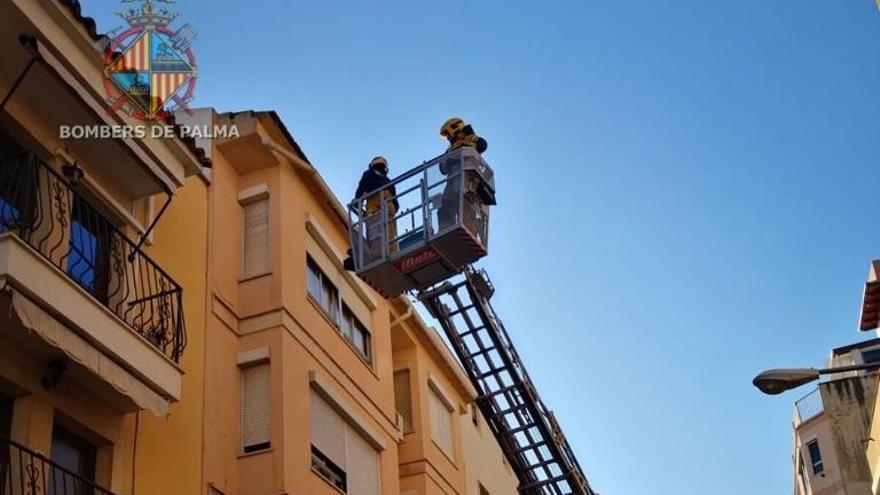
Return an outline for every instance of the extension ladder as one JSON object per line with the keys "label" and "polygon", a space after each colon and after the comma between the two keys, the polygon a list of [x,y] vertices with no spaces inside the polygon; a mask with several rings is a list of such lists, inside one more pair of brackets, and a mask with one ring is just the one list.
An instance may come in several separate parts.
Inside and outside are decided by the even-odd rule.
{"label": "extension ladder", "polygon": [[478,392],[477,403],[520,482],[519,492],[524,495],[596,495],[590,486],[552,412],[547,409],[537,392],[504,327],[489,301],[495,290],[485,273],[468,267],[464,272],[464,279],[456,282],[447,281],[432,289],[421,292],[419,298],[433,316],[439,321],[460,361]]}

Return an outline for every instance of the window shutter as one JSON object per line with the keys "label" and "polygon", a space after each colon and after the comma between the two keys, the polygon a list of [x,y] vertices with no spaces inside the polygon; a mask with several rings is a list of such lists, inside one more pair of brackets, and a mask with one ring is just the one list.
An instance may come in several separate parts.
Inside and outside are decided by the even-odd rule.
{"label": "window shutter", "polygon": [[434,389],[430,387],[430,407],[432,430],[432,437],[439,446],[449,457],[453,457],[452,438],[452,415],[445,403]]}
{"label": "window shutter", "polygon": [[346,453],[346,440],[345,436],[346,424],[343,418],[316,392],[312,389],[310,399],[310,416],[311,444],[340,468],[347,472]]}
{"label": "window shutter", "polygon": [[268,200],[263,199],[244,206],[244,216],[243,275],[247,277],[261,274],[269,271],[269,229]]}
{"label": "window shutter", "polygon": [[371,447],[363,437],[350,427],[347,427],[348,460],[347,477],[348,475],[347,492],[354,495],[380,495],[380,488],[378,466],[378,452]]}
{"label": "window shutter", "polygon": [[242,430],[243,448],[245,452],[262,448],[268,447],[270,443],[270,368],[268,363],[264,363],[242,369],[243,388],[242,421]]}
{"label": "window shutter", "polygon": [[410,382],[411,379],[410,370],[402,370],[394,373],[394,382],[395,404],[396,410],[403,418],[403,426],[404,432],[409,432],[413,431],[412,418],[412,406]]}

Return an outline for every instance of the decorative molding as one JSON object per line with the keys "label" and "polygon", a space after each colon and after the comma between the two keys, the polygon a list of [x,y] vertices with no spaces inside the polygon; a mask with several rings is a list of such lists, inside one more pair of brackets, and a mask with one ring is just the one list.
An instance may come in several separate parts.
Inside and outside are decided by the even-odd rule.
{"label": "decorative molding", "polygon": [[239,353],[236,358],[236,362],[239,367],[248,367],[266,363],[270,361],[270,348],[267,346],[263,346],[244,351]]}
{"label": "decorative molding", "polygon": [[269,198],[269,189],[268,184],[263,182],[239,191],[237,198],[240,205],[245,206],[249,204]]}

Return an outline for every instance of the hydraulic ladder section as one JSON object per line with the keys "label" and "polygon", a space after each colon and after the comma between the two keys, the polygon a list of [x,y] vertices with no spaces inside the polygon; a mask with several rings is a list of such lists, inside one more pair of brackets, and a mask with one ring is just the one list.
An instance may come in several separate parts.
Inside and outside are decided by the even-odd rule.
{"label": "hydraulic ladder section", "polygon": [[504,327],[488,301],[495,290],[485,273],[469,267],[464,273],[464,279],[456,282],[447,281],[435,288],[419,293],[419,298],[441,325],[478,393],[477,403],[520,482],[519,493],[526,495],[595,495],[581,469],[553,414],[543,403],[525,369]]}

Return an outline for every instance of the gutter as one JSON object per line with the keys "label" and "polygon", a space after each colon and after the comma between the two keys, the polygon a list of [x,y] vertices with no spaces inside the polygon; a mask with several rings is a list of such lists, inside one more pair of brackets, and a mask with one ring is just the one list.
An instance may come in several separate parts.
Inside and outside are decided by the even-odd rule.
{"label": "gutter", "polygon": [[263,145],[280,154],[286,158],[303,172],[307,173],[314,181],[318,186],[320,190],[328,199],[328,204],[340,220],[347,230],[349,228],[349,224],[347,212],[345,208],[324,180],[315,167],[270,138],[262,137],[262,143]]}

